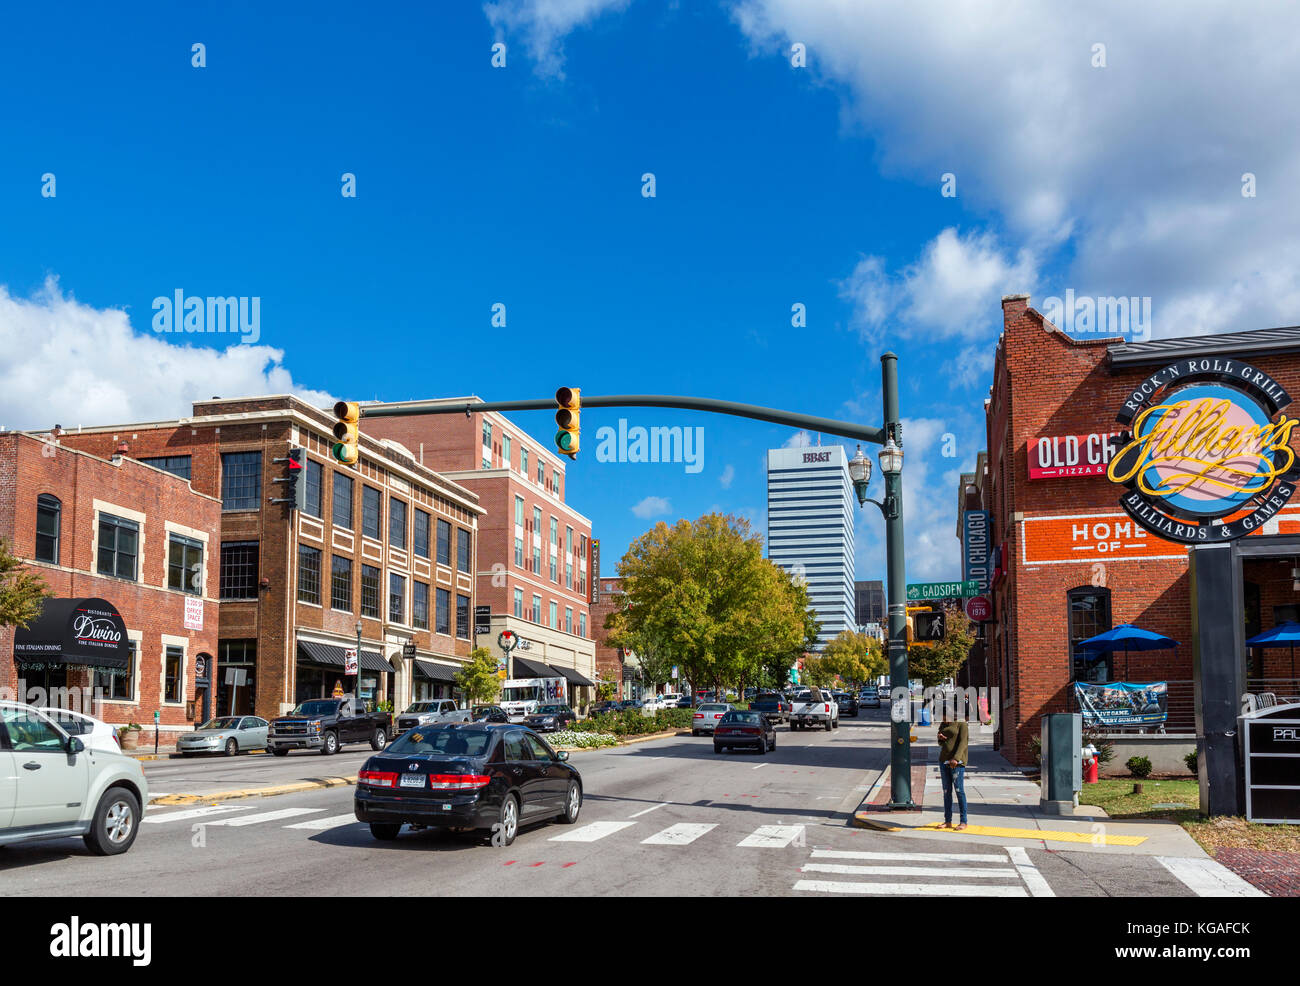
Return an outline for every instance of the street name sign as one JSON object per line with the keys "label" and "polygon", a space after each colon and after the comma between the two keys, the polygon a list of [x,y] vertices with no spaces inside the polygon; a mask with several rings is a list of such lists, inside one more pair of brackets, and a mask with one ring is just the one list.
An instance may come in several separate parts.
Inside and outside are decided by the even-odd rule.
{"label": "street name sign", "polygon": [[965,581],[930,583],[916,583],[907,585],[907,600],[911,601],[922,600],[933,600],[949,598],[960,598],[978,595],[980,591],[979,583],[974,580]]}

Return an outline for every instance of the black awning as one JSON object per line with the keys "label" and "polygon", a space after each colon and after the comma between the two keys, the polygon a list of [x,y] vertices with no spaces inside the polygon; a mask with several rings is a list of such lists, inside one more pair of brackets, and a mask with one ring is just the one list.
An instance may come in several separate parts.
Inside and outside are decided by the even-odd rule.
{"label": "black awning", "polygon": [[454,684],[454,675],[459,668],[435,662],[416,658],[413,662],[416,670],[428,678],[437,681],[445,682]]}
{"label": "black awning", "polygon": [[585,677],[574,669],[562,666],[557,668],[570,684],[579,686],[594,687],[595,683]]}
{"label": "black awning", "polygon": [[562,677],[559,671],[544,663],[513,655],[513,675],[515,679],[532,678],[555,678]]}
{"label": "black awning", "polygon": [[[345,668],[345,648],[338,646],[306,640],[298,640],[298,659],[313,663]],[[390,672],[394,669],[386,662],[378,652],[363,649],[360,654],[360,667],[366,671]]]}
{"label": "black awning", "polygon": [[41,612],[26,629],[17,628],[14,640],[14,659],[17,664],[26,666],[46,664],[86,666],[109,670],[125,671],[129,665],[130,648],[124,621],[113,605],[102,598],[84,598],[74,599],[46,598]]}

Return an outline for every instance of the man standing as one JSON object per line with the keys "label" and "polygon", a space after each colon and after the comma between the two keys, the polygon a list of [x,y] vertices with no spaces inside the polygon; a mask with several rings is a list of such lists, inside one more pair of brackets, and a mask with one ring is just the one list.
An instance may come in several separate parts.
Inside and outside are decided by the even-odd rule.
{"label": "man standing", "polygon": [[945,704],[944,719],[940,724],[937,735],[940,751],[940,768],[943,790],[945,819],[942,828],[952,828],[953,791],[955,787],[960,809],[960,823],[954,828],[961,831],[967,827],[967,805],[964,790],[964,772],[968,754],[968,723],[963,719],[958,719],[956,713]]}

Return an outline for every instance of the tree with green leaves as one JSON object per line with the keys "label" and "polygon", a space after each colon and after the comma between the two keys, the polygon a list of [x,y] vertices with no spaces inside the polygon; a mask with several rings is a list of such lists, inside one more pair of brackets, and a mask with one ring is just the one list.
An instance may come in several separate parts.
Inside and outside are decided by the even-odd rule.
{"label": "tree with green leaves", "polygon": [[823,657],[831,671],[844,681],[860,684],[885,674],[887,670],[887,663],[884,659],[880,642],[871,635],[845,629],[827,644],[823,651]]}
{"label": "tree with green leaves", "polygon": [[954,676],[969,655],[974,639],[971,621],[958,609],[948,609],[945,616],[945,636],[943,640],[929,645],[912,644],[908,649],[908,664],[910,677],[921,679],[923,687],[933,687]]}
{"label": "tree with green leaves", "polygon": [[500,680],[497,669],[497,662],[488,648],[479,646],[471,652],[469,662],[460,670],[454,673],[455,686],[460,690],[471,705],[493,702],[500,693]]}
{"label": "tree with green leaves", "polygon": [[40,614],[45,599],[52,595],[46,582],[39,574],[28,569],[20,559],[13,555],[8,544],[4,539],[0,539],[0,626],[25,628]]}

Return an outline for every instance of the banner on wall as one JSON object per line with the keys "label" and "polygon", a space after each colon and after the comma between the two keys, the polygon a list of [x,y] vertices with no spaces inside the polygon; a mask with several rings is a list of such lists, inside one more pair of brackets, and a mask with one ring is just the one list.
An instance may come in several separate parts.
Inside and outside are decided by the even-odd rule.
{"label": "banner on wall", "polygon": [[1167,682],[1162,681],[1142,684],[1122,682],[1099,684],[1076,682],[1074,686],[1076,700],[1086,726],[1119,726],[1161,724],[1167,720]]}

